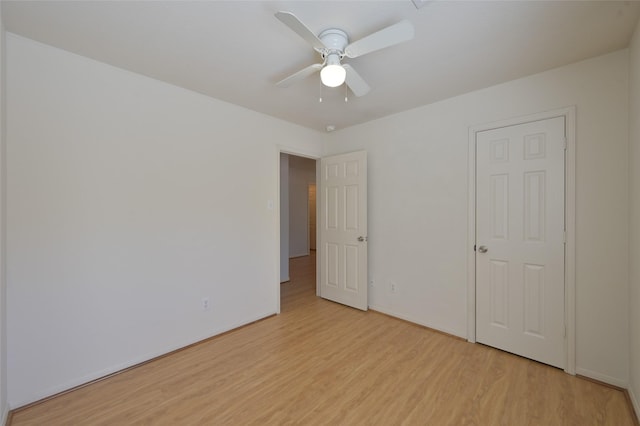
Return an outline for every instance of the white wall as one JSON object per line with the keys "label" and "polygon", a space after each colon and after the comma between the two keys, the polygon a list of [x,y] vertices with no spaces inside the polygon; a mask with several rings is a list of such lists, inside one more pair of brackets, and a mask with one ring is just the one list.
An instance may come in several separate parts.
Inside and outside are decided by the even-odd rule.
{"label": "white wall", "polygon": [[6,110],[5,81],[5,33],[0,6],[0,424],[4,424],[8,414],[7,399],[7,373],[6,362],[7,358],[6,341],[6,308],[5,239],[5,207],[6,193],[5,189],[6,181],[5,177],[6,143],[6,125],[5,114]]}
{"label": "white wall", "polygon": [[638,417],[640,417],[640,21],[639,21],[629,49],[630,55],[630,101],[629,105],[630,129],[629,169],[630,175],[629,184],[630,208],[630,239],[629,243],[630,255],[630,291],[629,295],[630,323],[630,382],[629,391]]}
{"label": "white wall", "polygon": [[289,238],[290,244],[289,249],[290,257],[304,256],[310,254],[308,219],[309,219],[308,204],[308,184],[315,183],[316,175],[316,161],[314,160],[297,156],[289,156]]}
{"label": "white wall", "polygon": [[[10,34],[7,38],[7,181],[7,254],[8,388],[9,404],[13,408],[276,312],[279,297],[278,206],[279,151],[284,147],[320,155],[322,134]],[[210,311],[202,311],[202,297],[210,297]]]}
{"label": "white wall", "polygon": [[[369,305],[375,309],[459,336],[466,336],[467,313],[466,298],[468,130],[470,126],[573,105],[577,105],[577,195],[576,336],[578,373],[625,387],[628,380],[628,196],[627,192],[628,104],[628,52],[624,50],[607,55],[471,93],[330,134],[325,150],[329,154],[365,149],[369,159],[369,274],[376,287],[370,288]],[[397,282],[397,294],[390,294],[389,281]]]}
{"label": "white wall", "polygon": [[280,282],[290,281],[289,268],[289,155],[282,153],[280,155]]}

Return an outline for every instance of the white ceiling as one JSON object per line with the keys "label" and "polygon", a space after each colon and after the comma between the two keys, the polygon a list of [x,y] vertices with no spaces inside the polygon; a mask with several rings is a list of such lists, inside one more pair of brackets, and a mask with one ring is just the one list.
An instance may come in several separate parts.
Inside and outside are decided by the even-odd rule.
{"label": "white ceiling", "polygon": [[[640,1],[431,1],[418,10],[410,0],[378,1],[105,1],[3,1],[2,14],[6,30],[23,36],[304,126],[320,130],[331,124],[339,129],[464,93],[606,53],[626,47],[640,15]],[[286,89],[274,86],[277,81],[306,66],[319,61],[319,57],[305,41],[273,16],[278,10],[291,11],[315,33],[331,27],[343,29],[353,41],[403,19],[411,20],[415,28],[415,38],[411,41],[348,61],[372,87],[371,93],[359,98],[349,94],[349,102],[344,102],[345,88],[322,88],[323,103],[318,102],[321,88],[318,74]]]}

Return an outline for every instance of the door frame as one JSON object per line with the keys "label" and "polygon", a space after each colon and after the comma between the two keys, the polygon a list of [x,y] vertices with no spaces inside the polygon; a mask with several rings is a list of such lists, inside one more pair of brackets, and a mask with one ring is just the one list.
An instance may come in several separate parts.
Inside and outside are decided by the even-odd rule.
{"label": "door frame", "polygon": [[469,127],[468,142],[468,218],[467,259],[467,340],[472,343],[476,343],[476,253],[474,249],[476,234],[476,133],[490,130],[558,117],[565,117],[565,137],[566,141],[565,162],[565,247],[565,271],[564,275],[565,293],[565,350],[566,362],[564,371],[572,375],[576,375],[575,288],[575,258],[576,172],[576,106],[571,106],[563,108],[473,126]]}
{"label": "door frame", "polygon": [[[315,243],[316,249],[314,249],[317,253],[317,211],[318,213],[317,204],[317,182],[313,183],[309,182],[307,184],[307,241],[308,245],[309,255],[311,254],[311,236],[313,235],[310,228],[311,216],[312,207],[310,201],[309,193],[312,186],[314,187],[315,195],[315,206],[316,214],[315,218],[316,240],[315,238],[316,244]],[[316,176],[317,174],[317,159],[316,161]]]}

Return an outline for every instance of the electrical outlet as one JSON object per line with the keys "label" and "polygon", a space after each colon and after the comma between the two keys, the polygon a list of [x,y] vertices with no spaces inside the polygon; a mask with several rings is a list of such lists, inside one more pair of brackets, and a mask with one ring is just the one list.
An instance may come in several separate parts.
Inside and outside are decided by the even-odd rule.
{"label": "electrical outlet", "polygon": [[374,288],[375,286],[375,282],[372,278],[369,282],[370,287]]}
{"label": "electrical outlet", "polygon": [[202,299],[202,310],[204,311],[208,311],[210,308],[210,302],[208,297]]}
{"label": "electrical outlet", "polygon": [[396,293],[397,289],[397,286],[395,282],[390,282],[390,289],[391,293]]}

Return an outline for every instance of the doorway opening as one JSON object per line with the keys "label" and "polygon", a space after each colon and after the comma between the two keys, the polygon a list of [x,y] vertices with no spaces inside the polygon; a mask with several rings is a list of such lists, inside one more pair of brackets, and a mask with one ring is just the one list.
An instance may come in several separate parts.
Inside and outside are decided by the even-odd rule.
{"label": "doorway opening", "polygon": [[293,293],[312,287],[314,292],[317,287],[316,278],[316,192],[317,160],[286,153],[280,153],[280,295],[281,311],[287,311],[286,306],[282,306],[283,298],[287,296],[286,303],[295,303],[296,297],[289,297]]}

